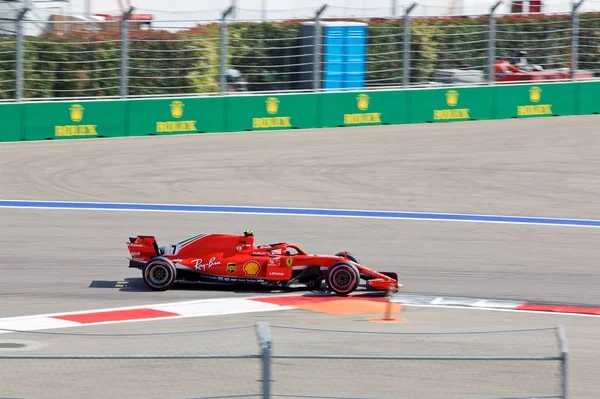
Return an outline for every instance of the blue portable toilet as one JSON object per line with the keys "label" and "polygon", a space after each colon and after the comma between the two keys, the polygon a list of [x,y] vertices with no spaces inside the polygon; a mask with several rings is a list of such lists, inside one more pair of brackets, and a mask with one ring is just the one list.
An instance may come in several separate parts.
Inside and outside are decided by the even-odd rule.
{"label": "blue portable toilet", "polygon": [[[321,22],[321,54],[320,58],[321,64],[321,88],[327,90],[361,89],[365,87],[367,31],[368,24],[364,23],[340,21],[342,22]],[[306,22],[301,25],[300,32],[300,54],[301,64],[300,73],[301,79],[300,89],[312,89],[313,85],[314,47],[314,22]]]}

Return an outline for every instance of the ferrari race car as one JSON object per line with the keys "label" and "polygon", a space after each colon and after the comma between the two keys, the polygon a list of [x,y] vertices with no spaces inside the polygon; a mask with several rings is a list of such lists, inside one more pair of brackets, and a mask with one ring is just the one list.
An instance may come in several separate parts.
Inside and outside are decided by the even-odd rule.
{"label": "ferrari race car", "polygon": [[249,230],[242,235],[206,234],[197,235],[172,245],[159,247],[154,236],[144,236],[130,237],[127,244],[130,254],[129,267],[140,269],[145,283],[151,290],[164,291],[168,289],[177,281],[222,283],[227,284],[255,284],[283,288],[296,284],[305,285],[310,289],[320,289],[324,281],[330,290],[339,295],[347,295],[356,290],[361,279],[365,280],[368,288],[379,291],[396,291],[402,287],[398,282],[397,274],[390,272],[377,272],[363,265],[353,256],[346,252],[341,252],[333,256],[325,255],[308,254],[296,245],[288,242],[255,246],[253,232]]}

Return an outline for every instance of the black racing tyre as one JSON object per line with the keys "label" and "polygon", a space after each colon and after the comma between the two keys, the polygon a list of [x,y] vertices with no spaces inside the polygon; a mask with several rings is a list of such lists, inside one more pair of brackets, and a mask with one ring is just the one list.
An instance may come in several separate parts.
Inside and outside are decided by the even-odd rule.
{"label": "black racing tyre", "polygon": [[328,287],[337,294],[344,296],[349,294],[355,290],[358,286],[360,281],[360,273],[355,265],[345,262],[339,262],[330,267],[326,280]]}
{"label": "black racing tyre", "polygon": [[153,290],[158,291],[167,291],[175,282],[177,273],[173,264],[167,258],[153,258],[143,267],[142,271],[143,279],[146,285]]}
{"label": "black racing tyre", "polygon": [[[349,252],[347,254],[349,260],[350,260],[356,263],[360,264],[360,262],[357,257],[354,256],[354,255]],[[344,252],[340,252],[335,255],[336,256],[344,256]]]}

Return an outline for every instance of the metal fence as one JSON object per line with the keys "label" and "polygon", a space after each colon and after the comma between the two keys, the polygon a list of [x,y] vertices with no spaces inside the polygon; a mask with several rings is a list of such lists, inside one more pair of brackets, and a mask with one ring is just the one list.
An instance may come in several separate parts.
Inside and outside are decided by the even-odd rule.
{"label": "metal fence", "polygon": [[[281,21],[232,19],[233,7],[223,11],[220,21],[181,20],[152,22],[157,27],[147,27],[135,20],[132,8],[117,20],[108,21],[63,19],[48,21],[26,20],[27,8],[14,21],[0,20],[1,32],[16,32],[0,39],[0,99],[7,101],[51,99],[118,98],[160,96],[222,95],[232,92],[305,92],[326,90],[324,74],[333,56],[324,51],[324,42],[337,39],[323,27],[336,21],[322,19],[328,7],[323,5],[310,20]],[[481,85],[496,84],[495,63],[500,56],[511,58],[520,50],[525,50],[530,64],[545,69],[534,79],[558,81],[600,78],[600,13],[579,13],[580,1],[574,4],[570,14],[496,17],[497,4],[490,9],[488,15],[435,18],[411,17],[419,5],[415,3],[405,9],[402,16],[391,18],[370,17],[351,20],[368,24],[365,59],[357,61],[350,57],[336,61],[336,68],[364,65],[364,89],[450,85]],[[342,43],[341,48],[357,45]]]}
{"label": "metal fence", "polygon": [[314,398],[372,398],[383,399],[404,397],[441,399],[452,398],[566,398],[567,348],[561,327],[499,331],[455,332],[396,332],[393,327],[377,331],[369,327],[362,331],[294,327],[259,323],[255,326],[233,327],[196,331],[150,333],[134,334],[101,334],[50,332],[15,332],[1,336],[0,345],[0,397],[23,398],[80,398],[83,394],[96,398],[133,397],[156,398],[266,398],[289,397]]}

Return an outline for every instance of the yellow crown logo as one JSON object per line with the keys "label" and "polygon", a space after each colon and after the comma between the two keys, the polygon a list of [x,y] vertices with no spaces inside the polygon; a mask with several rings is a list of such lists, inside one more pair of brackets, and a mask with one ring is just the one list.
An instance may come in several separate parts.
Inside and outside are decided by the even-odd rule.
{"label": "yellow crown logo", "polygon": [[459,93],[455,90],[450,90],[446,92],[446,97],[447,105],[452,107],[457,105],[458,101]]}
{"label": "yellow crown logo", "polygon": [[273,97],[269,97],[266,101],[266,109],[269,114],[276,114],[278,111],[279,104],[279,100],[278,99]]}
{"label": "yellow crown logo", "polygon": [[183,102],[179,101],[172,101],[170,105],[171,114],[173,118],[180,118],[183,116],[184,106]]}
{"label": "yellow crown logo", "polygon": [[243,268],[244,272],[248,275],[256,275],[260,270],[260,264],[255,261],[250,261],[245,264]]}
{"label": "yellow crown logo", "polygon": [[541,95],[542,89],[536,86],[530,88],[529,93],[531,102],[539,102],[541,98]]}
{"label": "yellow crown logo", "polygon": [[357,96],[357,106],[359,110],[364,111],[368,109],[369,105],[370,97],[366,94],[361,94]]}
{"label": "yellow crown logo", "polygon": [[69,109],[71,120],[74,122],[79,122],[82,120],[84,111],[84,107],[78,104],[73,104]]}

